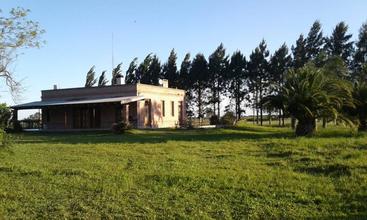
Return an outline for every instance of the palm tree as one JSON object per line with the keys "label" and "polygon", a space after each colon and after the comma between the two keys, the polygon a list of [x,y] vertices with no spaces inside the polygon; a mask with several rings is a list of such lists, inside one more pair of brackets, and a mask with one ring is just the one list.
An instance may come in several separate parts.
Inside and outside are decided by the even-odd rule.
{"label": "palm tree", "polygon": [[316,119],[328,116],[328,118],[335,120],[336,119],[342,120],[351,125],[351,121],[341,113],[342,108],[347,106],[352,107],[354,106],[352,99],[352,90],[350,84],[343,80],[333,77],[327,76],[322,70],[317,68],[312,64],[308,64],[302,68],[301,68],[296,71],[292,69],[287,73],[285,83],[281,92],[279,95],[283,101],[279,103],[279,97],[276,97],[278,105],[284,106],[285,111],[298,120],[295,132],[297,136],[301,136],[312,135],[316,129]]}

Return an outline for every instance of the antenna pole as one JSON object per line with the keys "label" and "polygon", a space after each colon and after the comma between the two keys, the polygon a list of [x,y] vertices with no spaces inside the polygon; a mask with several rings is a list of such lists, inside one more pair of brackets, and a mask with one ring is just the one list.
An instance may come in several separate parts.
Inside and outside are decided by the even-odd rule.
{"label": "antenna pole", "polygon": [[112,31],[112,58],[111,56],[112,60],[112,71],[114,67],[114,35]]}

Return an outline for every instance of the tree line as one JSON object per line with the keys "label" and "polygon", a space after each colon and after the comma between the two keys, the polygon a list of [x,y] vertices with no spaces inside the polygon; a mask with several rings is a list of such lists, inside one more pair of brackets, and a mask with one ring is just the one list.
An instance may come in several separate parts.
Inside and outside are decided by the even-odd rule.
{"label": "tree line", "polygon": [[[364,90],[367,77],[367,22],[361,26],[356,42],[352,41],[352,34],[348,32],[348,25],[344,22],[338,23],[329,36],[323,34],[322,26],[319,21],[315,21],[306,35],[300,34],[294,45],[289,48],[285,43],[271,54],[264,39],[247,57],[239,50],[229,55],[222,43],[206,58],[201,52],[192,57],[190,53],[186,54],[180,66],[177,65],[177,54],[173,48],[167,60],[163,65],[155,54],[148,54],[140,64],[136,57],[129,65],[125,75],[125,84],[142,83],[158,85],[160,78],[169,79],[169,87],[182,89],[186,90],[186,104],[188,116],[202,118],[208,115],[214,115],[219,118],[221,113],[223,98],[229,98],[229,105],[225,106],[226,111],[233,111],[238,120],[244,115],[246,109],[252,109],[255,123],[262,125],[265,120],[265,114],[270,115],[275,112],[279,117],[279,125],[284,125],[284,118],[289,116],[298,120],[298,126],[304,122],[313,121],[311,125],[306,123],[311,129],[302,133],[313,133],[315,120],[320,119],[324,120],[324,125],[331,120],[340,120],[355,117],[361,129],[366,129],[366,121],[367,113],[365,100],[367,95]],[[94,67],[87,74],[86,86],[92,86],[97,83],[97,79],[94,79]],[[122,77],[120,63],[113,71],[111,85],[116,84],[116,78]],[[103,71],[98,81],[98,86],[104,86],[108,83]],[[358,112],[357,106],[364,106],[364,112]],[[313,93],[314,97],[308,95]],[[356,100],[357,95],[360,100]],[[328,107],[320,107],[324,105]]]}

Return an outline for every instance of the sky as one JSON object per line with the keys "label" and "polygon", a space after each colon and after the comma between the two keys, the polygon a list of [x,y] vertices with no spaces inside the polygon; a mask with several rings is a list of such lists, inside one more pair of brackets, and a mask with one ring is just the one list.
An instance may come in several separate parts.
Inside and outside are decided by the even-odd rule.
{"label": "sky", "polygon": [[[310,27],[315,20],[319,20],[322,24],[324,33],[329,36],[336,24],[341,21],[345,21],[349,26],[349,32],[353,34],[353,40],[357,38],[359,29],[363,23],[367,21],[367,0],[296,0],[255,0],[251,1],[245,0],[240,1],[230,0],[225,1],[213,0],[189,0],[183,1],[163,0],[147,1],[135,0],[128,1],[116,0],[25,0],[21,1],[13,0],[0,0],[0,8],[5,15],[10,9],[18,6],[31,10],[29,18],[38,22],[46,32],[41,38],[47,43],[39,49],[25,49],[12,67],[16,77],[22,84],[24,92],[14,101],[6,90],[5,84],[1,81],[0,101],[8,104],[21,103],[40,100],[41,90],[51,89],[55,83],[59,88],[78,87],[84,86],[86,73],[95,64],[97,76],[106,69],[110,80],[112,65],[112,50],[115,65],[122,62],[124,72],[135,56],[141,62],[148,53],[156,53],[163,64],[166,60],[173,47],[178,54],[178,67],[186,53],[190,52],[192,56],[199,52],[208,57],[219,44],[223,43],[229,54],[240,49],[247,57],[263,38],[265,39],[271,52],[280,47],[284,42],[290,47],[296,40],[301,33],[307,34]],[[28,112],[20,113],[20,118],[24,117]]]}

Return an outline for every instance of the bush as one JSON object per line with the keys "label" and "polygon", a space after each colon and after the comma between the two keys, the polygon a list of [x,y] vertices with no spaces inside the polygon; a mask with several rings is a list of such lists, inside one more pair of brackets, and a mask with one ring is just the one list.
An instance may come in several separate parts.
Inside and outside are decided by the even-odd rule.
{"label": "bush", "polygon": [[225,126],[234,126],[236,121],[236,117],[235,117],[234,113],[231,112],[227,112],[221,117],[220,122],[221,124]]}
{"label": "bush", "polygon": [[219,124],[219,117],[216,115],[212,115],[209,120],[210,120],[210,125],[215,125]]}
{"label": "bush", "polygon": [[10,119],[11,117],[11,110],[5,103],[1,103],[3,104],[0,104],[0,127],[3,128],[7,127]]}
{"label": "bush", "polygon": [[115,123],[112,126],[112,131],[116,134],[124,133],[126,130],[130,129],[130,128],[129,124],[123,121]]}

